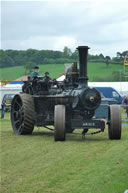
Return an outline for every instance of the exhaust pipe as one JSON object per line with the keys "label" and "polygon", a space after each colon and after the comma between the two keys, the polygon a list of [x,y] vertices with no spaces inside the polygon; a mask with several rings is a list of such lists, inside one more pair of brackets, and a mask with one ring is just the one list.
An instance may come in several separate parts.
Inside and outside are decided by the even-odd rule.
{"label": "exhaust pipe", "polygon": [[79,61],[80,69],[79,80],[79,84],[86,87],[87,85],[88,87],[88,82],[87,67],[87,61],[88,51],[89,47],[87,46],[80,46],[77,48],[79,52]]}

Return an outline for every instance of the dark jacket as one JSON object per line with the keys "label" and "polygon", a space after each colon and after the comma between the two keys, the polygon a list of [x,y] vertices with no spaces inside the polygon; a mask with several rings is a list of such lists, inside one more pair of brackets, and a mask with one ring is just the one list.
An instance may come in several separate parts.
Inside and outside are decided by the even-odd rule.
{"label": "dark jacket", "polygon": [[31,80],[35,79],[33,78],[39,76],[39,73],[37,72],[32,72],[30,76],[30,80]]}

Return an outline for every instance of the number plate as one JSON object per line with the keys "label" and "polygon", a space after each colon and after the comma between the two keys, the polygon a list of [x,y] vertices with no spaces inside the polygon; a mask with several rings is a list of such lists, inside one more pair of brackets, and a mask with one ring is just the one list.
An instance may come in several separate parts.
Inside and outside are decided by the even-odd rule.
{"label": "number plate", "polygon": [[95,125],[95,123],[93,122],[85,122],[84,121],[83,126],[89,126],[92,127],[90,126],[94,127]]}

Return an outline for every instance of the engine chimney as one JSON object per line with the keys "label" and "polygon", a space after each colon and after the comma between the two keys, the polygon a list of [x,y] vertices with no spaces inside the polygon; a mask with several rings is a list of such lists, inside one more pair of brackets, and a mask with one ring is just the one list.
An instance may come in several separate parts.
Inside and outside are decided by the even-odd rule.
{"label": "engine chimney", "polygon": [[82,83],[82,87],[84,84],[86,87],[88,82],[87,69],[87,61],[88,51],[89,47],[87,46],[80,46],[77,48],[79,52],[79,59],[80,71],[79,80],[80,86]]}

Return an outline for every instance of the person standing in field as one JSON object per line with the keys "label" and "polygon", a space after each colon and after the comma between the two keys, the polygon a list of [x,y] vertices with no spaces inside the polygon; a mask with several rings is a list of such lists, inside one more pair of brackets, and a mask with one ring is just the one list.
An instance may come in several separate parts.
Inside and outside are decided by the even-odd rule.
{"label": "person standing in field", "polygon": [[126,118],[128,118],[128,97],[126,96],[124,96],[122,103],[124,109],[125,117]]}
{"label": "person standing in field", "polygon": [[34,72],[32,72],[30,76],[30,80],[32,80],[36,77],[39,76],[39,68],[40,67],[36,66],[35,65]]}
{"label": "person standing in field", "polygon": [[3,119],[5,114],[5,100],[3,100],[1,106],[1,119]]}

